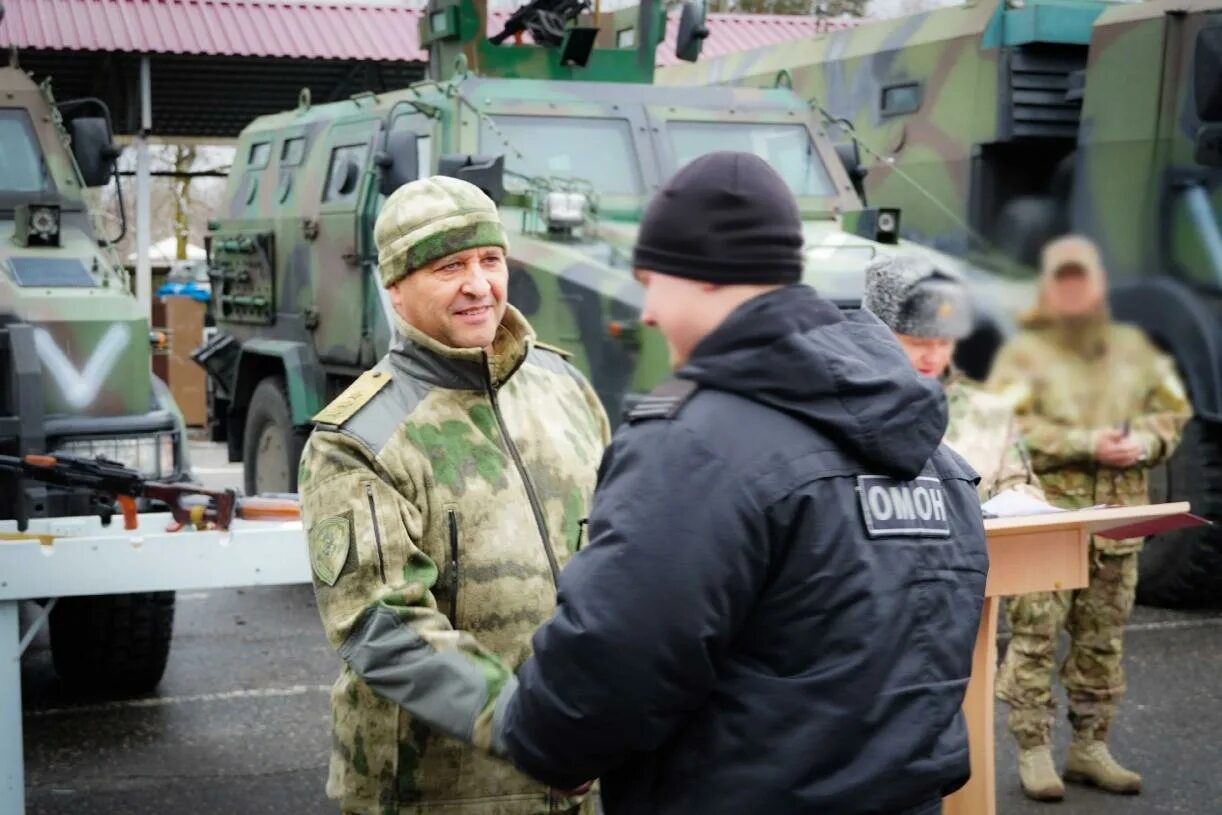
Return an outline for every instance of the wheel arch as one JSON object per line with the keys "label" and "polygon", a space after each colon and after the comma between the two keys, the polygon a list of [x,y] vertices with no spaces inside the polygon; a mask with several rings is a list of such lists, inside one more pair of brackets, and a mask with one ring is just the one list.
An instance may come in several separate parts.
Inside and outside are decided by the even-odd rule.
{"label": "wheel arch", "polygon": [[1139,326],[1154,343],[1173,356],[1185,381],[1196,415],[1210,422],[1222,422],[1222,334],[1219,330],[1218,320],[1206,299],[1181,282],[1165,276],[1114,285],[1108,293],[1115,318]]}
{"label": "wheel arch", "polygon": [[285,382],[293,424],[299,428],[309,428],[311,417],[322,409],[325,392],[325,377],[313,349],[303,343],[279,340],[254,339],[243,344],[238,361],[232,400],[228,410],[228,440],[230,461],[241,460],[244,441],[245,419],[252,395],[260,382],[269,377],[282,376]]}

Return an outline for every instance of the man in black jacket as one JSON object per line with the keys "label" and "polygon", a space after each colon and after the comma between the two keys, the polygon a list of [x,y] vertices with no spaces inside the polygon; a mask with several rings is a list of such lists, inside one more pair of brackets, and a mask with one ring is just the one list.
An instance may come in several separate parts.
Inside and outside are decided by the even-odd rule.
{"label": "man in black jacket", "polygon": [[607,815],[933,813],[970,775],[966,730],[961,710],[983,598],[988,558],[972,469],[940,443],[947,420],[939,384],[918,376],[886,327],[867,312],[846,315],[800,283],[802,235],[797,203],[778,175],[753,154],[715,153],[690,163],[651,201],[639,235],[634,264],[646,290],[642,319],[666,335],[677,374],[631,411],[604,458],[589,524],[589,543],[560,575],[558,611],[533,639],[534,656],[521,667],[515,692],[502,695],[493,719],[492,744],[524,771],[562,790],[599,776]]}

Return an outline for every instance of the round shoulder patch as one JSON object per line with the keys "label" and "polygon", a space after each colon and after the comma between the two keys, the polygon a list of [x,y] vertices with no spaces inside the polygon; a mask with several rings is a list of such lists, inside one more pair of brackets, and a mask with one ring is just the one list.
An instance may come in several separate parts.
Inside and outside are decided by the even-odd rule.
{"label": "round shoulder patch", "polygon": [[334,586],[347,559],[351,541],[351,526],[349,518],[345,516],[333,516],[324,519],[313,525],[309,532],[308,539],[312,569],[318,580],[329,586]]}

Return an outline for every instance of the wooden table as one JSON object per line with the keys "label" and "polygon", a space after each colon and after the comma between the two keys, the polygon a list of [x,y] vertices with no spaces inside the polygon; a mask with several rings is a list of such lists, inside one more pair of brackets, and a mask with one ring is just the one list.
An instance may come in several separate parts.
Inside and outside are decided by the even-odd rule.
{"label": "wooden table", "polygon": [[967,785],[944,800],[944,815],[996,815],[994,719],[994,685],[997,666],[996,638],[1001,597],[1035,592],[1086,587],[1089,580],[1089,545],[1091,533],[1110,531],[1134,523],[1189,513],[1188,502],[1143,506],[1070,511],[1034,516],[991,519],[985,521],[990,561],[983,612],[974,650],[972,672],[963,706],[968,725],[972,775]]}

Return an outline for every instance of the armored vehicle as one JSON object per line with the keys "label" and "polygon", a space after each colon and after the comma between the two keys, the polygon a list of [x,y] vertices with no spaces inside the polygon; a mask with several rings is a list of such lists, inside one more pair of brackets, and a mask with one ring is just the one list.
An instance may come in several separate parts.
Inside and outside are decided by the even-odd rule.
{"label": "armored vehicle", "polygon": [[[211,224],[208,241],[217,336],[194,356],[211,374],[216,435],[227,439],[231,460],[243,459],[247,493],[293,490],[297,463],[311,417],[384,352],[390,339],[389,303],[377,279],[372,227],[384,196],[408,180],[438,172],[471,179],[498,199],[509,238],[509,300],[527,315],[543,340],[566,349],[589,377],[612,418],[666,376],[669,361],[659,334],[636,324],[642,291],[631,275],[631,250],[641,214],[650,194],[686,161],[719,148],[754,151],[775,166],[799,199],[806,228],[807,280],[832,298],[854,303],[860,294],[864,266],[882,253],[931,250],[895,243],[897,212],[863,211],[853,185],[817,118],[792,91],[660,87],[650,83],[664,19],[652,5],[604,16],[601,29],[581,17],[558,35],[525,14],[524,27],[555,46],[493,44],[484,34],[482,9],[467,1],[432,5],[421,26],[437,76],[401,91],[300,108],[256,120],[242,132],[228,185],[225,215]],[[690,6],[678,49],[690,57],[700,30],[699,10]],[[610,31],[633,48],[599,45]]]}
{"label": "armored vehicle", "polygon": [[[97,102],[56,104],[47,85],[39,87],[21,70],[0,67],[0,454],[19,455],[63,452],[111,458],[161,480],[179,480],[187,469],[184,424],[166,386],[150,374],[150,325],[130,290],[127,276],[109,243],[97,235],[84,190],[110,180],[117,151],[112,148],[108,113]],[[163,593],[61,598],[49,611],[53,661],[61,678],[91,691],[137,692],[157,685],[169,653],[175,594]],[[107,511],[89,491],[58,489],[0,473],[0,520],[16,520],[23,530],[29,518],[81,516]]]}
{"label": "armored vehicle", "polygon": [[[868,202],[904,209],[903,235],[965,257],[999,251],[1030,271],[1044,242],[1065,231],[1084,233],[1099,243],[1113,283],[1112,306],[1118,317],[1138,324],[1175,357],[1189,386],[1197,415],[1152,498],[1186,499],[1212,519],[1222,518],[1222,124],[1222,3],[1217,0],[1124,4],[1082,0],[981,1],[865,25],[698,65],[663,70],[661,81],[674,84],[787,85],[834,117],[846,120],[871,157],[862,169]],[[1140,595],[1147,603],[1188,604],[1222,598],[1222,529],[1205,529],[1153,539],[1143,553]],[[1031,287],[1014,304],[1015,309],[1031,302]]]}

